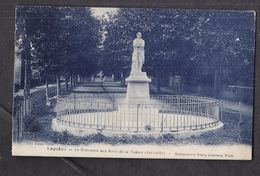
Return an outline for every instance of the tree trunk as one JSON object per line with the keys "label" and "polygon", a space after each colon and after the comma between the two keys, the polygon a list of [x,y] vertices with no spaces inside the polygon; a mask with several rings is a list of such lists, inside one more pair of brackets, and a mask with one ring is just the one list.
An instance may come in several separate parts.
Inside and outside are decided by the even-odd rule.
{"label": "tree trunk", "polygon": [[181,76],[180,81],[181,81],[180,84],[180,95],[183,95],[184,89],[183,91],[184,87],[184,68],[183,64],[184,66],[183,60],[180,67],[180,78]]}
{"label": "tree trunk", "polygon": [[74,86],[77,85],[77,76],[73,76],[73,84]]}
{"label": "tree trunk", "polygon": [[68,76],[65,76],[65,91],[68,91],[68,85],[69,87],[68,82]]}
{"label": "tree trunk", "polygon": [[29,98],[30,96],[30,81],[29,70],[30,64],[29,66],[28,60],[25,60],[25,70],[24,85],[24,98],[25,100]]}
{"label": "tree trunk", "polygon": [[214,73],[214,98],[218,98],[219,86],[219,71],[217,68]]}
{"label": "tree trunk", "polygon": [[179,82],[177,90],[178,94],[182,95],[183,93],[183,83],[182,78],[181,76],[179,81],[181,82]]}
{"label": "tree trunk", "polygon": [[77,80],[77,81],[80,85],[81,81],[81,77],[82,76],[78,75]]}
{"label": "tree trunk", "polygon": [[74,86],[73,85],[72,76],[70,76],[69,80],[70,78],[70,87]]}
{"label": "tree trunk", "polygon": [[60,78],[59,74],[56,78],[56,82],[57,92],[57,96],[61,95],[60,94]]}
{"label": "tree trunk", "polygon": [[179,88],[180,86],[179,90],[180,88],[179,92],[181,96],[183,93],[183,89],[184,85],[182,77],[181,76],[180,84]]}
{"label": "tree trunk", "polygon": [[157,94],[158,93],[162,92],[160,90],[160,73],[158,69],[157,68],[156,77],[157,90]]}
{"label": "tree trunk", "polygon": [[20,87],[18,88],[23,89],[24,88],[25,74],[25,58],[22,58],[21,61],[21,76]]}
{"label": "tree trunk", "polygon": [[24,56],[23,60],[24,58],[24,100],[25,112],[25,116],[29,115],[31,110],[30,109],[30,91],[31,77],[31,73],[30,56],[30,46],[29,41],[26,41],[26,47],[23,56]]}
{"label": "tree trunk", "polygon": [[46,105],[49,105],[49,96],[48,91],[49,93],[49,86],[48,81],[46,78],[45,85],[46,89],[45,93],[46,97]]}
{"label": "tree trunk", "polygon": [[126,83],[125,82],[125,77],[123,77],[122,80],[122,84],[124,87]]}
{"label": "tree trunk", "polygon": [[123,87],[125,84],[125,78],[123,73],[121,73],[121,78],[120,76],[121,81],[120,79],[120,83]]}

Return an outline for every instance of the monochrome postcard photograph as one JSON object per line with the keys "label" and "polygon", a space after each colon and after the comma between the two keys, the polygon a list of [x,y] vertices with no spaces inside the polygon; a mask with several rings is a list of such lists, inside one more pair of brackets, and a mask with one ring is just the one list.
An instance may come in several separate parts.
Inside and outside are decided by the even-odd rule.
{"label": "monochrome postcard photograph", "polygon": [[16,11],[15,31],[14,78],[12,154],[16,156],[96,157],[109,158],[187,159],[236,160],[252,160],[253,103],[254,85],[255,31],[255,12],[248,10],[210,10],[154,8],[124,8],[17,6]]}

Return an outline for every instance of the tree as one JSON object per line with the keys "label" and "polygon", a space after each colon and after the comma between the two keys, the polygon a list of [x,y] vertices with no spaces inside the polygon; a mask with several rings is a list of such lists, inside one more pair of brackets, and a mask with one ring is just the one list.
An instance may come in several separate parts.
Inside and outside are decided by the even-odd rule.
{"label": "tree", "polygon": [[[104,26],[107,34],[104,44],[104,48],[102,64],[102,70],[106,73],[110,74],[113,72],[117,74],[124,73],[125,75],[129,73],[130,67],[132,47],[132,42],[137,32],[139,31],[144,34],[142,35],[146,42],[145,52],[146,58],[144,69],[151,77],[156,77],[157,87],[157,91],[160,92],[160,77],[167,77],[171,74],[179,74],[183,77],[183,69],[185,71],[186,61],[192,50],[184,51],[184,48],[191,45],[195,37],[191,38],[189,33],[198,30],[192,26],[197,22],[187,16],[193,13],[189,11],[182,11],[167,9],[119,9],[117,13],[109,17]],[[180,63],[181,67],[176,66]],[[114,63],[112,67],[111,63]]]}
{"label": "tree", "polygon": [[240,85],[252,85],[254,49],[254,22],[253,13],[246,11],[212,11],[190,10],[152,9],[119,9],[116,14],[110,15],[104,20],[103,25],[107,34],[104,43],[104,48],[101,63],[101,67],[104,72],[108,74],[114,73],[118,74],[123,73],[125,75],[129,74],[132,50],[132,42],[137,32],[141,32],[146,42],[145,53],[146,61],[143,69],[153,78],[156,78],[158,93],[160,90],[160,84],[171,75],[180,75],[185,84],[198,86],[201,85],[210,85],[213,89],[213,96],[218,97],[218,92],[223,85],[234,83]]}
{"label": "tree", "polygon": [[63,31],[63,49],[61,55],[62,65],[64,65],[62,72],[66,75],[67,74],[71,76],[75,76],[79,75],[84,76],[88,76],[96,72],[99,55],[99,51],[101,35],[100,30],[100,25],[98,20],[92,16],[92,11],[88,8],[63,8],[63,17],[62,22],[64,27],[62,33]]}
{"label": "tree", "polygon": [[[214,11],[209,13],[204,12],[200,12],[204,19],[200,24],[201,31],[200,40],[199,42],[195,43],[196,53],[200,53],[193,57],[195,65],[195,75],[197,75],[194,80],[199,83],[201,82],[213,84],[213,96],[217,98],[220,90],[221,86],[228,84],[248,85],[252,84],[253,73],[254,43],[254,25],[252,13],[246,12],[242,12],[228,11],[224,13],[219,11]],[[246,79],[241,80],[244,76]]]}
{"label": "tree", "polygon": [[[23,66],[22,69],[23,74],[24,72],[24,79],[23,84],[24,82],[24,97],[23,95],[24,102],[25,116],[29,115],[31,110],[29,104],[30,104],[30,100],[31,94],[30,96],[31,81],[31,77],[32,73],[31,68],[31,42],[34,30],[32,26],[35,21],[35,19],[30,15],[35,12],[34,11],[30,9],[26,9],[22,8],[19,10],[17,10],[16,32],[16,36],[18,39],[16,43],[16,45],[18,49],[21,53]],[[17,27],[19,26],[20,28]]]}
{"label": "tree", "polygon": [[68,76],[76,77],[77,75],[87,76],[96,71],[99,53],[100,34],[99,29],[100,26],[97,19],[92,16],[92,11],[88,8],[67,8],[45,7],[22,7],[17,9],[17,36],[21,36],[20,38],[25,41],[28,32],[22,27],[26,21],[30,21],[28,27],[30,30],[30,42],[31,60],[29,64],[36,76],[36,79],[45,80],[46,86],[46,100],[48,100],[48,85],[49,81],[56,81],[52,78],[56,78],[57,84],[57,96],[60,92],[60,76],[65,76],[67,86]]}

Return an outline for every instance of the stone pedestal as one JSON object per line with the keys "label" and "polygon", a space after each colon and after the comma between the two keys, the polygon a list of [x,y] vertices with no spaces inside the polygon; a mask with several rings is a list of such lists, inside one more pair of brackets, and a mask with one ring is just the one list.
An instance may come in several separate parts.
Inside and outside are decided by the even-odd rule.
{"label": "stone pedestal", "polygon": [[130,76],[126,79],[127,85],[127,91],[126,100],[127,102],[132,104],[133,103],[145,103],[149,101],[150,97],[149,88],[149,83],[152,81],[147,77],[146,72],[139,72],[141,73],[136,73],[130,74]]}

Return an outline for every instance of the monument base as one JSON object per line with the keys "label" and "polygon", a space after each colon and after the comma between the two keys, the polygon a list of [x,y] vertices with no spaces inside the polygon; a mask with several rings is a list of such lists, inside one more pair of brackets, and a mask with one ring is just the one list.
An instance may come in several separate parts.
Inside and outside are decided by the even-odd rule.
{"label": "monument base", "polygon": [[146,72],[141,72],[139,73],[130,74],[130,76],[126,79],[127,85],[127,91],[126,100],[127,102],[132,104],[141,103],[148,103],[150,98],[149,87],[149,83],[152,81],[147,77]]}

